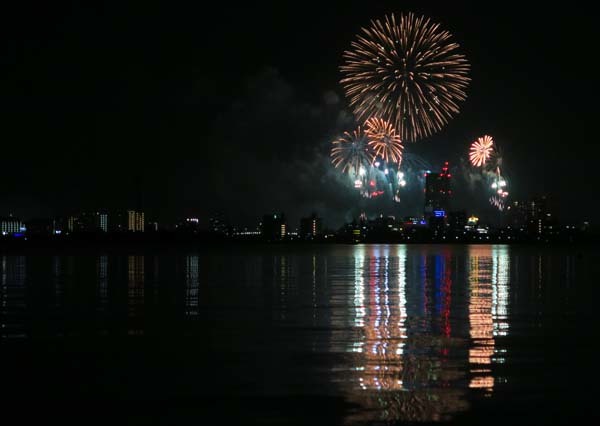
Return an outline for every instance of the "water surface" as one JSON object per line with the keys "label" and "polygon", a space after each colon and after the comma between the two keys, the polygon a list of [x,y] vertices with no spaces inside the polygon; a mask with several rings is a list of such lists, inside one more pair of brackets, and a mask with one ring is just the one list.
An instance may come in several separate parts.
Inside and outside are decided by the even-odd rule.
{"label": "water surface", "polygon": [[1,313],[1,382],[8,412],[23,419],[40,409],[50,413],[46,423],[192,424],[389,424],[448,421],[458,424],[556,424],[597,417],[594,405],[597,366],[595,344],[599,321],[596,313],[598,252],[590,249],[522,247],[499,245],[448,246],[438,245],[341,245],[333,246],[261,246],[154,252],[0,255]]}

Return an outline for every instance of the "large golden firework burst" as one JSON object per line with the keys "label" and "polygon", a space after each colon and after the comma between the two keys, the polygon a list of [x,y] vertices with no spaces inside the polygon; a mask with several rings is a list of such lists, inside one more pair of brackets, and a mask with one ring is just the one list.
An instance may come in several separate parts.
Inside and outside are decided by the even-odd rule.
{"label": "large golden firework burst", "polygon": [[344,63],[340,68],[343,75],[341,83],[358,120],[363,122],[372,116],[384,118],[397,129],[403,141],[415,141],[431,135],[441,129],[454,116],[459,113],[459,102],[466,100],[466,89],[470,80],[468,74],[470,66],[465,57],[458,52],[459,45],[451,41],[451,34],[429,19],[409,13],[400,15],[397,20],[393,14],[381,20],[371,21],[371,26],[363,29],[351,46],[343,55]]}

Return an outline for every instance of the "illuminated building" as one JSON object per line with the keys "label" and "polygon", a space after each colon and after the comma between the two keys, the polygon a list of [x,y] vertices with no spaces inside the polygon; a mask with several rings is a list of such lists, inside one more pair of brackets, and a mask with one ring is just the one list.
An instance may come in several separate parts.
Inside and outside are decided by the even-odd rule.
{"label": "illuminated building", "polygon": [[285,215],[282,213],[274,213],[272,214],[264,215],[263,220],[261,224],[261,234],[264,239],[268,241],[279,241],[285,238],[287,232],[287,227],[285,219]]}
{"label": "illuminated building", "polygon": [[0,232],[2,236],[11,235],[19,235],[26,231],[26,227],[19,218],[13,217],[11,214],[11,216],[0,219]]}
{"label": "illuminated building", "polygon": [[471,228],[473,228],[477,227],[479,220],[479,218],[473,215],[472,215],[468,218],[467,222],[467,226]]}
{"label": "illuminated building", "polygon": [[97,217],[98,227],[100,230],[104,232],[108,232],[108,214],[106,213],[102,213],[98,212],[97,214],[96,212]]}
{"label": "illuminated building", "polygon": [[306,217],[301,219],[300,224],[300,234],[301,238],[306,239],[314,239],[316,236],[321,234],[321,230],[322,222],[320,218],[314,213],[310,217]]}
{"label": "illuminated building", "polygon": [[144,232],[145,228],[145,217],[144,212],[137,211],[133,210],[128,210],[127,214],[128,220],[128,225],[127,230],[131,232]]}
{"label": "illuminated building", "polygon": [[546,196],[542,196],[533,198],[527,201],[513,201],[506,209],[505,219],[508,226],[517,230],[526,232],[530,236],[534,236],[538,237],[544,235],[551,235],[558,232],[554,222],[554,218],[548,206],[548,200]]}
{"label": "illuminated building", "polygon": [[198,217],[187,217],[176,224],[176,228],[178,232],[197,234],[200,230],[200,221]]}
{"label": "illuminated building", "polygon": [[450,186],[451,176],[449,172],[448,162],[445,162],[441,172],[437,173],[431,173],[429,172],[425,174],[425,205],[424,207],[425,217],[430,219],[430,225],[437,225],[444,223],[450,206],[450,199],[452,191]]}
{"label": "illuminated building", "polygon": [[551,234],[553,227],[553,218],[549,209],[547,196],[535,197],[527,203],[527,231],[529,235],[535,235],[540,236],[543,234]]}
{"label": "illuminated building", "polygon": [[108,214],[104,212],[100,212],[96,211],[91,213],[87,212],[83,212],[73,215],[67,216],[67,230],[69,233],[88,232],[108,232]]}

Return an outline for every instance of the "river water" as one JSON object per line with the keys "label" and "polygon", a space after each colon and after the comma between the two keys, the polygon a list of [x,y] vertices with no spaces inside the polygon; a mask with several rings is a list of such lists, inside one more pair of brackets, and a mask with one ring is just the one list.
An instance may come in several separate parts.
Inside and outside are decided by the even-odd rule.
{"label": "river water", "polygon": [[1,317],[0,374],[5,412],[21,420],[47,412],[45,423],[192,424],[298,424],[357,425],[448,422],[458,424],[555,424],[599,417],[594,406],[597,372],[595,341],[598,335],[597,278],[600,252],[590,248],[553,248],[495,245],[319,245],[313,246],[253,246],[169,251],[50,253],[0,255]]}

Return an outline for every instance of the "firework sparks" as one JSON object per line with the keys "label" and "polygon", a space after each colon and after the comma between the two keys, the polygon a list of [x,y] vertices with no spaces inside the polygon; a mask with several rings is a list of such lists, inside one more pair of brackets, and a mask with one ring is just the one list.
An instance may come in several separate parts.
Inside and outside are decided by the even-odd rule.
{"label": "firework sparks", "polygon": [[376,118],[371,118],[365,122],[366,129],[365,131],[369,139],[368,143],[373,153],[373,159],[379,157],[389,163],[395,163],[400,165],[402,158],[403,146],[400,137],[392,125],[388,122],[382,119]]}
{"label": "firework sparks", "polygon": [[346,132],[332,143],[331,156],[334,167],[341,167],[343,173],[347,171],[352,173],[357,176],[364,176],[364,171],[371,161],[372,156],[368,150],[368,137],[360,126],[352,132]]}
{"label": "firework sparks", "polygon": [[469,159],[472,165],[476,167],[483,167],[487,162],[493,153],[494,151],[494,142],[492,137],[488,135],[478,138],[471,146],[469,155]]}
{"label": "firework sparks", "polygon": [[400,15],[398,21],[393,14],[381,20],[371,21],[371,26],[363,29],[351,46],[343,55],[345,62],[340,68],[343,75],[341,82],[351,105],[358,119],[363,121],[372,116],[383,117],[394,125],[403,141],[414,141],[428,136],[440,130],[459,110],[459,102],[466,100],[466,89],[470,80],[468,76],[469,65],[465,57],[457,51],[459,45],[451,41],[451,34],[426,18],[409,13]]}
{"label": "firework sparks", "polygon": [[494,177],[490,186],[493,193],[489,200],[491,204],[500,210],[504,210],[505,201],[509,194],[506,190],[507,184],[506,180],[501,174],[500,168],[498,165],[495,172]]}

